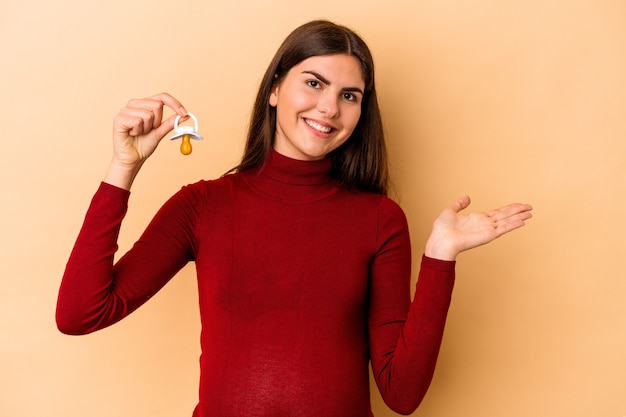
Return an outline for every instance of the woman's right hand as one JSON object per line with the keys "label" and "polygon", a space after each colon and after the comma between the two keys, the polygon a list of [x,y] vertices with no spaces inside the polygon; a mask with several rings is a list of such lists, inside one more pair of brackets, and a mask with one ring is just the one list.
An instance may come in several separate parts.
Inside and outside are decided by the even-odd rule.
{"label": "woman's right hand", "polygon": [[[166,93],[162,93],[147,98],[130,100],[114,119],[113,132],[113,145],[114,149],[113,156],[105,181],[121,188],[129,189],[136,175],[144,162],[155,150],[159,143],[173,128],[176,117],[181,115],[181,121],[185,121],[189,116],[183,105],[174,97]],[[163,110],[166,105],[176,113],[163,121]]]}

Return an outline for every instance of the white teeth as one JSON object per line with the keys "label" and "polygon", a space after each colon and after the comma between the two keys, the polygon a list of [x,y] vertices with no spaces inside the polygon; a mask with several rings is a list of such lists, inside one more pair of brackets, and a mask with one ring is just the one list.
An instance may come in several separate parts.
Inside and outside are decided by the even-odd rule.
{"label": "white teeth", "polygon": [[329,133],[331,130],[331,128],[329,127],[325,127],[316,122],[306,119],[306,123],[311,127],[321,132],[325,133]]}

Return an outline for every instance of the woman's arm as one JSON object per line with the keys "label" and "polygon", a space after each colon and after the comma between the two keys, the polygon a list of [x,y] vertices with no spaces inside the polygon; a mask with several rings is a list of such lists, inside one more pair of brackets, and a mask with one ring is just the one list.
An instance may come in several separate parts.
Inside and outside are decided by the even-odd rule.
{"label": "woman's arm", "polygon": [[[114,119],[113,134],[113,156],[108,170],[104,178],[105,182],[123,189],[129,190],[136,176],[146,159],[150,157],[162,139],[173,129],[175,118],[180,115],[182,122],[188,118],[188,114],[184,107],[177,99],[166,93],[162,93],[147,98],[130,100]],[[163,111],[166,105],[176,113],[163,121]]]}
{"label": "woman's arm", "polygon": [[[188,204],[188,193],[172,199],[161,209],[160,214],[168,211],[168,215],[157,215],[140,241],[114,266],[114,256],[118,248],[117,241],[122,221],[126,213],[130,187],[143,163],[154,151],[159,142],[173,127],[174,115],[163,122],[163,106],[171,107],[181,116],[188,114],[178,100],[165,93],[145,99],[131,100],[115,118],[113,130],[114,151],[110,167],[103,182],[93,198],[67,264],[59,292],[56,315],[57,325],[62,332],[72,334],[84,334],[108,326],[129,314],[156,292],[166,281],[190,259],[191,231],[193,220],[188,217],[197,203]],[[191,210],[185,209],[190,204]]]}
{"label": "woman's arm", "polygon": [[469,198],[465,197],[444,210],[434,223],[420,267],[414,298],[410,301],[411,253],[409,235],[405,217],[400,208],[388,202],[382,206],[379,232],[381,245],[370,269],[370,299],[368,324],[372,370],[383,399],[391,409],[402,414],[411,414],[421,402],[429,387],[434,371],[441,343],[455,279],[455,258],[460,252],[489,242],[507,232],[523,226],[523,221],[531,217],[529,205],[513,204],[483,213],[463,215],[459,212],[469,205]]}

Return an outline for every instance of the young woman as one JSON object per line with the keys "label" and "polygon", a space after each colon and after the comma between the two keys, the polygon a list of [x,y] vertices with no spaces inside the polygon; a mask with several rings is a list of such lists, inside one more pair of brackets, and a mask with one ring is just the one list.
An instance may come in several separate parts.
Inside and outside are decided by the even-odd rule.
{"label": "young woman", "polygon": [[[241,163],[223,178],[187,185],[164,204],[135,245],[115,265],[113,261],[121,221],[125,215],[130,187],[139,169],[173,127],[175,115],[188,116],[180,101],[166,93],[130,101],[114,120],[114,152],[109,171],[94,196],[63,277],[58,299],[57,324],[65,334],[86,334],[120,321],[149,299],[190,260],[196,263],[202,324],[199,401],[193,416],[339,416],[371,416],[368,376],[369,362],[382,397],[391,409],[406,414],[413,412],[424,397],[433,375],[454,281],[455,258],[460,252],[488,242],[524,224],[531,217],[529,205],[513,204],[483,213],[462,215],[470,200],[465,196],[444,210],[435,222],[423,254],[414,300],[410,301],[411,252],[406,218],[399,206],[387,197],[387,173],[385,147],[377,100],[372,57],[365,43],[353,31],[326,21],[313,21],[298,28],[283,42],[261,82]],[[177,113],[163,121],[163,107],[172,108]]]}

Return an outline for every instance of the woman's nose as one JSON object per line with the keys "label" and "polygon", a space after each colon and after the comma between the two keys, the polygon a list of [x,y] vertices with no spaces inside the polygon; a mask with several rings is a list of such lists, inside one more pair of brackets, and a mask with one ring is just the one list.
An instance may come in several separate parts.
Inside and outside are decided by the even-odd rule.
{"label": "woman's nose", "polygon": [[339,110],[338,99],[332,94],[322,94],[318,102],[317,109],[328,118],[336,118],[339,114]]}

